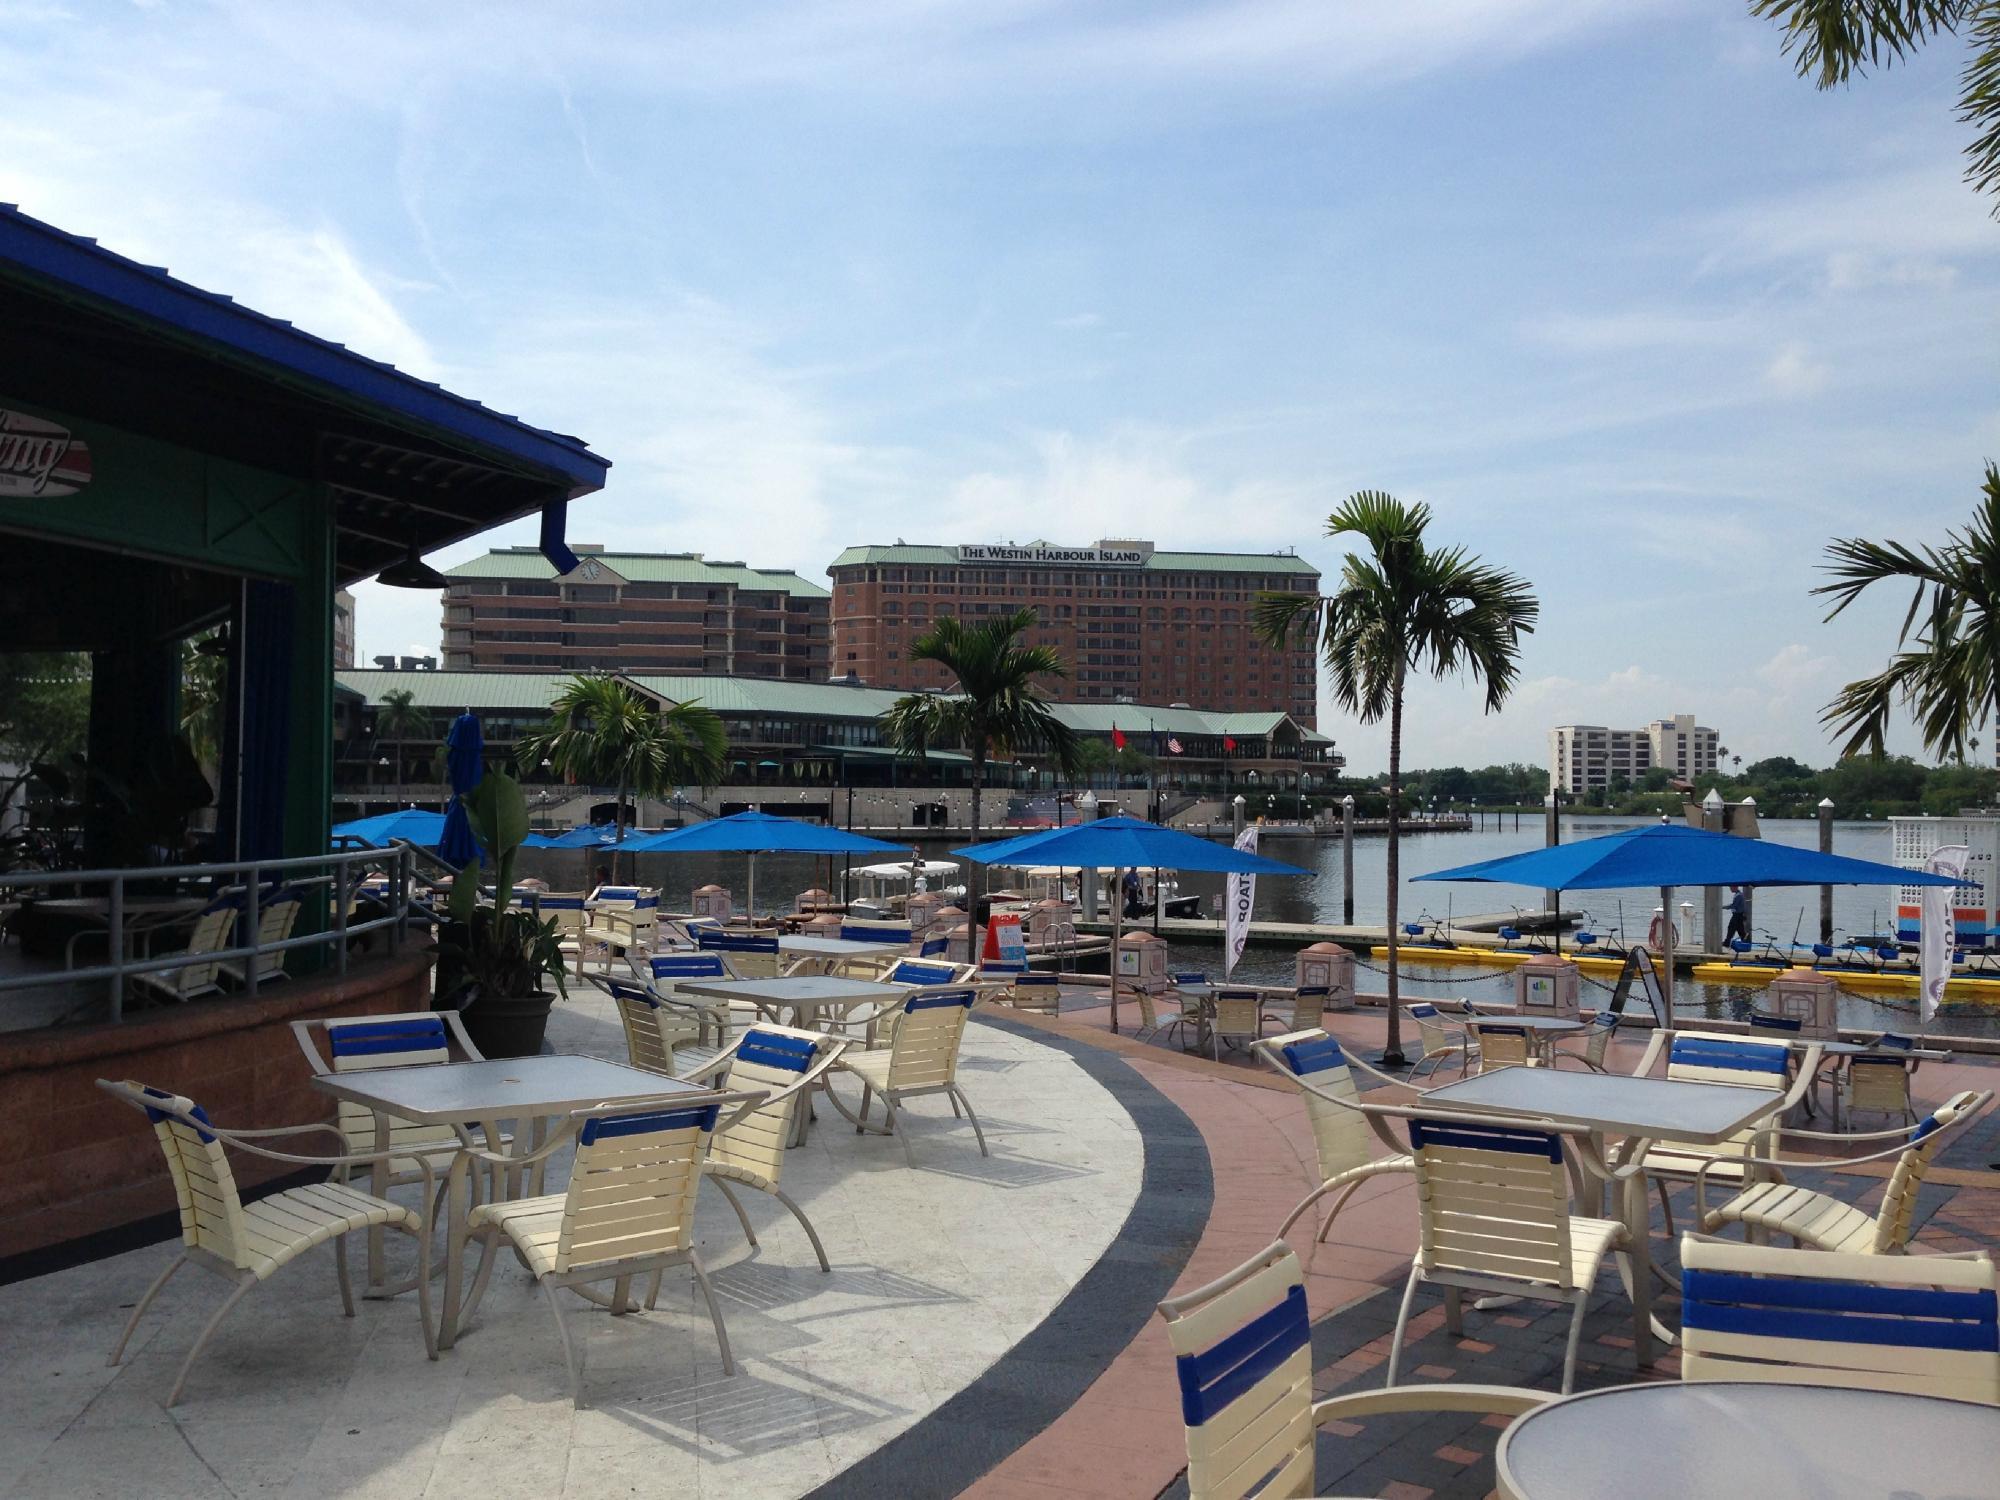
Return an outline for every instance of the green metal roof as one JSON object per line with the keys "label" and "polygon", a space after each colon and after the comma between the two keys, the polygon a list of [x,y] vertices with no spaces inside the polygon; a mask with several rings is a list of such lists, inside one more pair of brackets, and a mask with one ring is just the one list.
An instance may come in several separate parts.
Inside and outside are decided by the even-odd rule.
{"label": "green metal roof", "polygon": [[[1134,572],[1203,571],[1273,573],[1319,576],[1318,568],[1293,554],[1155,551],[1142,567],[1129,569]],[[829,571],[858,564],[919,564],[937,566],[960,566],[954,546],[898,544],[890,545],[864,545],[847,547],[829,566]],[[976,562],[962,564],[969,567],[1005,567],[1008,563]],[[1091,566],[1087,564],[1053,564],[1049,566]]]}
{"label": "green metal roof", "polygon": [[[626,581],[653,583],[729,584],[741,589],[781,591],[801,598],[826,598],[829,591],[788,569],[751,567],[741,562],[711,561],[697,554],[642,553],[579,551],[581,560],[595,559]],[[501,548],[444,570],[449,577],[551,580],[559,576],[555,568],[534,548]]]}

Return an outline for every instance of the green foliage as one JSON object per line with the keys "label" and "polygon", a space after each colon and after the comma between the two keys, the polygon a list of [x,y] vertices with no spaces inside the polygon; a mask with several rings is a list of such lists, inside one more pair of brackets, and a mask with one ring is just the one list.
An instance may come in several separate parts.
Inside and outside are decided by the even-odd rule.
{"label": "green foliage", "polygon": [[968,626],[955,618],[940,618],[910,646],[910,660],[935,662],[950,671],[956,680],[951,694],[910,693],[901,698],[882,715],[886,739],[901,753],[920,757],[933,747],[961,749],[972,758],[975,788],[982,784],[985,764],[993,755],[1030,752],[1046,756],[1059,770],[1072,775],[1079,767],[1080,741],[1050,710],[1034,679],[1067,676],[1067,664],[1054,648],[1026,645],[1022,639],[1035,623],[1035,611],[1026,609]]}
{"label": "green foliage", "polygon": [[435,734],[434,721],[430,710],[414,706],[414,690],[393,689],[384,693],[375,711],[374,728],[376,741],[393,741],[395,745],[395,782],[400,785],[403,780],[404,742],[412,740],[427,740]]}
{"label": "green foliage", "polygon": [[191,639],[183,642],[182,654],[180,728],[197,760],[207,766],[218,762],[223,729],[229,663],[225,657],[207,654],[196,649],[198,642]]}
{"label": "green foliage", "polygon": [[1937,547],[1849,538],[1829,543],[1825,568],[1835,579],[1814,591],[1833,600],[1827,619],[1834,618],[1877,582],[1907,582],[1913,590],[1889,665],[1876,675],[1847,684],[1822,715],[1824,723],[1846,737],[1844,755],[1882,754],[1891,710],[1900,703],[1915,716],[1926,748],[1944,757],[1964,760],[1970,743],[2000,702],[2000,466],[1989,463],[1972,521]]}
{"label": "green foliage", "polygon": [[0,759],[21,768],[15,775],[0,784],[0,811],[4,811],[38,763],[52,764],[82,753],[87,745],[90,704],[90,658],[80,653],[48,652],[0,652]]}
{"label": "green foliage", "polygon": [[516,855],[530,828],[526,799],[517,781],[501,772],[488,773],[462,801],[486,866],[494,870],[495,894],[492,904],[481,904],[479,867],[469,865],[453,883],[448,910],[458,929],[444,944],[458,960],[462,976],[459,997],[476,999],[479,994],[514,997],[538,993],[542,976],[551,976],[566,999],[565,966],[557,920],[539,921],[531,910],[510,908]]}

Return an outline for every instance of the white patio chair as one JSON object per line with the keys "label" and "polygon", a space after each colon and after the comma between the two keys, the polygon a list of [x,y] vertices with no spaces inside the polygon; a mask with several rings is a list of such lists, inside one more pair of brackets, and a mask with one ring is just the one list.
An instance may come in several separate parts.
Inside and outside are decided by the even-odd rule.
{"label": "white patio chair", "polygon": [[1205,974],[1190,972],[1169,974],[1169,987],[1165,994],[1166,1010],[1163,1017],[1152,995],[1143,990],[1132,991],[1141,1008],[1141,1025],[1136,1035],[1142,1036],[1156,1032],[1165,1040],[1173,1031],[1191,1029],[1199,1039],[1207,1026],[1209,997],[1213,990]]}
{"label": "white patio chair", "polygon": [[1343,1051],[1337,1039],[1320,1029],[1308,1029],[1258,1041],[1251,1050],[1300,1090],[1314,1134],[1321,1182],[1293,1208],[1276,1232],[1282,1242],[1298,1218],[1327,1193],[1341,1193],[1325,1216],[1315,1240],[1323,1243],[1337,1215],[1364,1182],[1386,1174],[1415,1170],[1408,1153],[1374,1157],[1371,1146],[1376,1137],[1359,1108],[1354,1068],[1358,1068],[1380,1084],[1402,1084]]}
{"label": "white patio chair", "polygon": [[1581,1050],[1570,1050],[1558,1045],[1552,1047],[1549,1054],[1551,1067],[1567,1060],[1580,1063],[1593,1071],[1601,1073],[1606,1072],[1605,1061],[1609,1045],[1622,1021],[1619,1014],[1609,1010],[1599,1010],[1589,1024]]}
{"label": "white patio chair", "polygon": [[1682,1240],[1682,1380],[1769,1382],[1907,1393],[2000,1406],[2000,1326],[1996,1326],[1996,1273],[1989,1251],[1903,1258],[1758,1246],[1686,1235]]}
{"label": "white patio chair", "polygon": [[581,976],[586,955],[597,956],[592,945],[586,944],[584,935],[588,920],[585,892],[542,892],[523,904],[545,921],[553,921],[557,924],[559,947],[575,971]]}
{"label": "white patio chair", "polygon": [[[303,907],[303,890],[296,886],[275,888],[260,899],[257,946],[267,949],[271,945],[284,942],[292,936]],[[288,978],[285,968],[286,951],[262,951],[257,957],[257,978],[260,985]],[[247,970],[244,964],[233,961],[223,961],[218,964],[221,973],[238,985],[247,984]]]}
{"label": "white patio chair", "polygon": [[1794,1071],[1788,1045],[1719,1033],[1657,1030],[1653,1035],[1633,1076],[1648,1077],[1656,1060],[1665,1053],[1667,1079],[1784,1091],[1768,1113],[1722,1142],[1714,1144],[1661,1139],[1646,1150],[1642,1166],[1656,1188],[1669,1236],[1676,1232],[1666,1186],[1670,1182],[1694,1182],[1700,1177],[1742,1187],[1762,1177],[1783,1182],[1781,1169],[1764,1167],[1759,1159],[1770,1157],[1781,1120],[1803,1098],[1817,1072],[1823,1050],[1816,1042],[1809,1045]]}
{"label": "white patio chair", "polygon": [[1487,1022],[1477,1028],[1478,1046],[1477,1056],[1480,1072],[1511,1066],[1535,1067],[1540,1063],[1530,1028]]}
{"label": "white patio chair", "polygon": [[1599,1182],[1614,1180],[1583,1135],[1558,1129],[1552,1123],[1414,1115],[1408,1119],[1420,1214],[1420,1247],[1411,1269],[1391,1345],[1386,1384],[1395,1385],[1405,1331],[1418,1287],[1435,1283],[1444,1289],[1446,1327],[1455,1335],[1463,1333],[1462,1291],[1509,1294],[1572,1308],[1561,1389],[1571,1391],[1584,1313],[1606,1253],[1613,1254],[1627,1298],[1633,1294],[1627,1227],[1620,1221],[1571,1214],[1567,1162],[1574,1160]]}
{"label": "white patio chair", "polygon": [[[221,961],[217,960],[153,972],[133,972],[129,977],[137,990],[181,1002],[221,992]],[[184,948],[180,952],[149,955],[155,958],[179,958],[216,953],[228,949],[241,908],[238,898],[222,898],[198,914]]]}
{"label": "white patio chair", "polygon": [[[916,1166],[910,1139],[902,1124],[898,1106],[909,1099],[935,1093],[946,1094],[956,1116],[961,1114],[973,1127],[982,1157],[989,1154],[977,1116],[955,1077],[964,1030],[976,995],[970,989],[916,993],[901,1005],[890,1046],[879,1050],[852,1049],[839,1060],[835,1071],[851,1074],[863,1085],[859,1113],[851,1112],[830,1085],[825,1092],[838,1110],[861,1131],[893,1135],[901,1140],[908,1165]],[[886,1127],[870,1125],[868,1119],[871,1099],[880,1094],[887,1118]]]}
{"label": "white patio chair", "polygon": [[691,980],[730,980],[739,977],[720,952],[677,952],[646,955],[627,953],[630,969],[654,995],[703,1018],[703,1042],[711,1041],[717,1049],[726,1043],[732,1025],[753,1022],[762,1014],[746,1003],[723,1001],[680,991],[681,982]]}
{"label": "white patio chair", "polygon": [[1061,975],[1055,972],[1028,970],[1016,976],[1012,988],[1011,1003],[1014,1009],[1052,1015],[1060,1013],[1061,987]]}
{"label": "white patio chair", "polygon": [[558,1330],[575,1404],[583,1407],[582,1352],[572,1342],[557,1291],[613,1283],[607,1305],[614,1316],[630,1311],[633,1279],[653,1276],[645,1306],[655,1306],[660,1284],[654,1273],[676,1264],[688,1264],[707,1302],[726,1374],[736,1373],[720,1309],[695,1245],[693,1220],[701,1169],[713,1135],[762,1103],[763,1094],[699,1093],[620,1102],[574,1113],[539,1150],[518,1159],[480,1150],[473,1155],[492,1168],[537,1164],[575,1140],[575,1158],[565,1193],[485,1203],[474,1209],[468,1221],[469,1237],[481,1242],[482,1256],[460,1326],[467,1327],[487,1289],[500,1240],[506,1239],[544,1291]]}
{"label": "white patio chair", "polygon": [[[346,1236],[358,1230],[393,1227],[417,1240],[419,1316],[428,1357],[437,1359],[429,1296],[430,1241],[426,1221],[420,1213],[335,1180],[287,1190],[245,1204],[237,1187],[224,1147],[295,1166],[325,1167],[344,1172],[379,1159],[375,1152],[313,1157],[274,1149],[262,1142],[314,1132],[338,1133],[336,1126],[320,1123],[242,1131],[217,1126],[189,1099],[134,1082],[99,1079],[98,1087],[144,1114],[153,1125],[169,1166],[180,1212],[183,1250],[146,1289],[126,1322],[108,1362],[116,1367],[134,1330],[168,1280],[185,1264],[193,1263],[231,1280],[235,1287],[208,1320],[182,1362],[165,1405],[177,1405],[194,1362],[228,1312],[252,1288],[314,1246],[333,1242],[338,1285],[346,1317],[356,1314],[346,1257]],[[433,1201],[429,1165],[418,1158],[426,1188],[425,1203]]]}
{"label": "white patio chair", "polygon": [[1887,1032],[1876,1042],[1874,1051],[1850,1055],[1837,1085],[1843,1114],[1850,1122],[1857,1111],[1888,1114],[1914,1123],[1916,1116],[1911,1089],[1915,1063],[1912,1039]]}
{"label": "white patio chair", "polygon": [[1379,1415],[1417,1411],[1477,1413],[1518,1417],[1550,1400],[1545,1393],[1509,1387],[1462,1384],[1432,1384],[1363,1391],[1314,1402],[1310,1319],[1299,1261],[1282,1240],[1214,1282],[1158,1304],[1176,1360],[1189,1461],[1187,1473],[1190,1500],[1239,1500],[1250,1495],[1285,1500],[1316,1495],[1316,1429],[1330,1421],[1364,1421]]}
{"label": "white patio chair", "polygon": [[709,1013],[694,1006],[663,998],[644,985],[607,975],[590,974],[585,979],[610,997],[618,1012],[631,1065],[667,1077],[684,1077],[682,1062],[686,1054],[689,1071],[718,1056],[717,1048],[702,1045],[710,1027]]}
{"label": "white patio chair", "polygon": [[1258,990],[1216,988],[1209,1002],[1207,1025],[1212,1057],[1219,1062],[1223,1040],[1229,1037],[1247,1040],[1253,1043],[1263,1035],[1263,996]]}
{"label": "white patio chair", "polygon": [[1404,1007],[1403,1014],[1417,1025],[1421,1054],[1411,1073],[1411,1084],[1428,1066],[1434,1074],[1448,1060],[1456,1059],[1462,1074],[1468,1072],[1478,1049],[1466,1028],[1452,1025],[1445,1021],[1435,1004],[1422,1002]]}
{"label": "white patio chair", "polygon": [[696,927],[694,933],[698,951],[723,955],[736,976],[747,979],[781,977],[784,966],[777,937],[729,931],[718,928]]}
{"label": "white patio chair", "polygon": [[1773,1233],[1790,1237],[1795,1245],[1854,1254],[1896,1254],[1905,1252],[1914,1229],[1916,1198],[1933,1160],[1950,1132],[1970,1121],[1990,1103],[1993,1092],[1960,1091],[1913,1128],[1864,1134],[1783,1131],[1783,1136],[1847,1142],[1894,1138],[1898,1144],[1864,1156],[1764,1160],[1762,1168],[1786,1170],[1841,1169],[1894,1156],[1896,1160],[1875,1215],[1836,1198],[1795,1185],[1770,1181],[1753,1183],[1718,1208],[1708,1209],[1705,1171],[1696,1180],[1701,1227],[1709,1235],[1729,1224],[1741,1223],[1752,1240],[1760,1242]]}
{"label": "white patio chair", "polygon": [[592,949],[613,957],[634,952],[649,953],[656,944],[658,933],[658,891],[652,888],[608,885],[598,887],[585,902],[588,916],[581,940]]}
{"label": "white patio chair", "polygon": [[736,1214],[752,1249],[759,1243],[743,1205],[730,1184],[746,1186],[774,1197],[796,1218],[808,1236],[822,1271],[831,1270],[822,1242],[803,1209],[780,1188],[788,1147],[793,1143],[800,1102],[852,1045],[847,1039],[763,1023],[748,1030],[712,1060],[685,1077],[724,1090],[766,1090],[765,1103],[715,1134],[701,1171],[705,1179],[713,1180]]}
{"label": "white patio chair", "polygon": [[1279,1022],[1287,1033],[1321,1029],[1330,986],[1298,986],[1289,994],[1275,993],[1265,996],[1263,1020]]}

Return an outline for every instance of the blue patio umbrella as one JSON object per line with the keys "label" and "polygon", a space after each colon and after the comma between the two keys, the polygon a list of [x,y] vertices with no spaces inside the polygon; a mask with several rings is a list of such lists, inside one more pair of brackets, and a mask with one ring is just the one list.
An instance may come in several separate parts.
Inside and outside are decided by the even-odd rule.
{"label": "blue patio umbrella", "polygon": [[454,720],[446,736],[446,768],[453,795],[446,811],[438,848],[439,859],[461,870],[479,861],[480,852],[463,805],[463,798],[476,788],[483,776],[483,735],[479,719],[469,709]]}
{"label": "blue patio umbrella", "polygon": [[444,816],[439,812],[409,808],[349,821],[334,826],[330,832],[334,839],[354,840],[376,848],[383,848],[396,841],[405,841],[420,847],[435,848],[443,832]]}
{"label": "blue patio umbrella", "polygon": [[[1305,876],[1311,871],[1147,821],[1121,815],[1009,839],[967,846],[952,852],[976,864],[1033,864],[1103,868],[1174,869],[1224,873]],[[1118,989],[1115,957],[1111,967],[1111,1030],[1118,1030]],[[1123,904],[1113,900],[1113,955],[1122,932]]]}
{"label": "blue patio umbrella", "polygon": [[[1416,876],[1415,880],[1508,883],[1555,891],[1659,886],[1663,913],[1671,913],[1674,888],[1685,885],[1957,885],[1960,881],[1922,871],[1673,824],[1652,824],[1570,844],[1550,847]],[[1671,1015],[1672,955],[1663,963],[1665,996]]]}
{"label": "blue patio umbrella", "polygon": [[761,853],[850,854],[901,853],[903,847],[828,826],[751,810],[625,841],[624,850],[636,853],[698,853],[739,852],[749,855],[747,910],[754,914],[755,856]]}
{"label": "blue patio umbrella", "polygon": [[615,824],[578,826],[561,834],[548,837],[542,847],[562,849],[584,849],[608,846],[616,840]]}

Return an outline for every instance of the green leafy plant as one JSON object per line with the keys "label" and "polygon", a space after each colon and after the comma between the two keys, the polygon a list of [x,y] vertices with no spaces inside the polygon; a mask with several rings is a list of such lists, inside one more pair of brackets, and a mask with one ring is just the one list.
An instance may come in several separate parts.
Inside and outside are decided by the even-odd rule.
{"label": "green leafy plant", "polygon": [[497,884],[492,905],[481,904],[479,866],[470,865],[454,880],[448,909],[459,934],[442,945],[459,964],[462,978],[455,996],[463,1004],[484,995],[518,997],[541,993],[541,978],[548,975],[566,1000],[565,967],[556,919],[540,920],[533,911],[512,906],[513,873],[516,856],[530,829],[526,799],[517,781],[501,773],[489,773],[462,800],[471,829]]}

